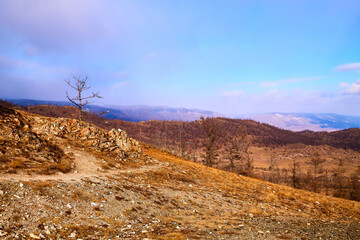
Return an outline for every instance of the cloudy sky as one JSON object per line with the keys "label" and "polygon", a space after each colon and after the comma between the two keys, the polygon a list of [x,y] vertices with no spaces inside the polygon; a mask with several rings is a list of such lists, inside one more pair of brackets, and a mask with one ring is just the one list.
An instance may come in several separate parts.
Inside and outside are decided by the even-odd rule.
{"label": "cloudy sky", "polygon": [[1,0],[0,8],[0,98],[27,98],[47,100],[65,100],[67,86],[63,79],[70,79],[72,75],[89,76],[89,83],[94,91],[100,91],[104,98],[94,102],[99,105],[152,105],[206,109],[232,115],[265,112],[328,112],[360,116],[360,3],[356,0],[279,1],[229,0],[185,0],[181,1],[165,0],[31,0]]}

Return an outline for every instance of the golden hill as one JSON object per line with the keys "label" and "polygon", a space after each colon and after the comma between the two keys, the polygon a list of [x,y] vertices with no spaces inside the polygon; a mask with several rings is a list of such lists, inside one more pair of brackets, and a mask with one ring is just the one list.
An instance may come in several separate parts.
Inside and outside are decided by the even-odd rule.
{"label": "golden hill", "polygon": [[[109,132],[98,128],[90,124],[70,119],[56,119],[12,110],[2,107],[0,111],[1,120],[1,159],[8,159],[1,162],[3,169],[0,173],[0,237],[6,239],[210,239],[360,239],[360,203],[331,197],[257,180],[190,162],[154,147],[129,138],[125,132],[114,130]],[[27,123],[15,125],[20,137],[29,134],[45,145],[34,150],[38,155],[26,154],[11,155],[7,150],[26,149],[27,143],[17,139],[5,139],[5,130],[10,131],[15,118]],[[52,148],[45,146],[54,146],[62,157],[69,157],[73,164],[68,171],[59,171],[50,167],[50,172],[37,171],[44,165],[56,164],[60,160],[51,158]],[[7,171],[7,166],[14,160],[30,162],[19,167],[12,166],[16,171]],[[102,142],[95,143],[98,137]]]}

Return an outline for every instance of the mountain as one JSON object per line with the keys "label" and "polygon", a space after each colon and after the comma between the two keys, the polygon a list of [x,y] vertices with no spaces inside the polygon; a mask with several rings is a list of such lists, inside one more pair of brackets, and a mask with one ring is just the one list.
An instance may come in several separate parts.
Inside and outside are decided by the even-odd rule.
{"label": "mountain", "polygon": [[[347,116],[330,113],[265,113],[261,114],[253,114],[241,115],[235,118],[244,119],[249,119],[268,124],[284,129],[295,131],[303,131],[307,130],[316,131],[333,131],[351,128],[360,128],[360,116]],[[209,117],[225,117],[224,115],[215,112],[197,109],[176,108],[163,106],[148,106],[144,105],[126,106],[106,105],[108,106],[87,105],[86,109],[91,112],[96,113],[103,113],[102,117],[109,119],[120,119],[125,121],[138,122],[152,120],[194,121],[200,119],[200,116]],[[4,99],[5,101],[22,106],[48,105],[63,106],[72,106],[70,102],[62,101],[34,100],[32,99]]]}
{"label": "mountain", "polygon": [[[113,105],[105,106],[89,105],[85,107],[88,111],[96,113],[103,113],[104,111],[103,117],[109,119],[120,119],[126,121],[130,121],[137,122],[151,120],[165,120],[188,121],[192,121],[200,119],[201,116],[208,117],[224,117],[224,115],[215,112],[203,110],[196,109],[176,108],[161,106],[147,106],[143,105],[131,106],[119,106]],[[3,99],[6,101],[17,105],[24,106],[44,105],[67,106],[72,106],[70,102],[62,101],[34,100],[32,99]]]}
{"label": "mountain", "polygon": [[[176,157],[169,152],[137,141],[128,137],[125,131],[117,130],[106,131],[90,123],[68,118],[53,118],[41,116],[0,106],[0,198],[1,210],[0,219],[2,226],[0,230],[1,239],[359,239],[360,221],[360,203],[275,184],[208,167]],[[358,174],[353,183],[358,183]]]}
{"label": "mountain", "polygon": [[[224,117],[224,115],[215,112],[197,109],[176,108],[163,106],[155,107],[157,106],[147,106],[143,105],[133,106],[116,106],[110,105],[109,108],[113,110],[119,110],[127,115],[130,120],[123,118],[120,119],[124,120],[133,121],[137,122],[151,120],[164,120],[187,121],[192,121],[199,120],[201,116],[208,117]],[[118,117],[113,119],[119,119]],[[107,117],[106,113],[104,116]]]}
{"label": "mountain", "polygon": [[303,131],[307,130],[316,131],[333,131],[345,129],[350,128],[360,128],[360,116],[346,116],[337,114],[329,113],[265,113],[261,114],[256,114],[244,115],[239,118],[250,119],[263,123],[266,123],[280,128],[295,131]]}

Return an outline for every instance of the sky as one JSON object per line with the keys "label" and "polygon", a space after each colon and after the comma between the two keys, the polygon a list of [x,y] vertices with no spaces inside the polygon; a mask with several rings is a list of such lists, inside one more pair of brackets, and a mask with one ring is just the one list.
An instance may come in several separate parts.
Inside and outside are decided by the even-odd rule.
{"label": "sky", "polygon": [[93,105],[144,105],[195,108],[214,111],[231,116],[250,113],[279,112],[334,113],[348,115],[360,115],[360,2],[356,0],[279,1],[233,0],[76,0],[0,0],[0,98],[26,98],[44,100],[66,100],[65,92],[69,89],[69,95],[74,94],[64,80],[71,80],[73,76],[89,78],[88,83],[93,91],[99,91],[104,98],[94,100]]}

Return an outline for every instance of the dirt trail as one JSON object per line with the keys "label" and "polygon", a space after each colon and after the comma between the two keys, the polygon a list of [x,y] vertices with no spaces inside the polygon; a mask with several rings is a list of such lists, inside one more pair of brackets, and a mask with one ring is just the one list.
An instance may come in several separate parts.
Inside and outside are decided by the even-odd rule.
{"label": "dirt trail", "polygon": [[118,169],[103,170],[98,164],[96,157],[84,151],[76,150],[71,148],[67,148],[63,150],[67,153],[73,153],[74,157],[74,161],[75,167],[73,171],[69,173],[58,173],[51,175],[41,175],[35,174],[31,175],[19,174],[4,174],[0,175],[0,180],[5,180],[28,181],[39,181],[54,180],[58,180],[66,182],[75,181],[80,181],[81,179],[88,178],[98,177],[99,178],[117,174],[134,172],[138,173],[157,169],[161,167],[157,165],[153,166],[145,166],[140,168],[120,170]]}

